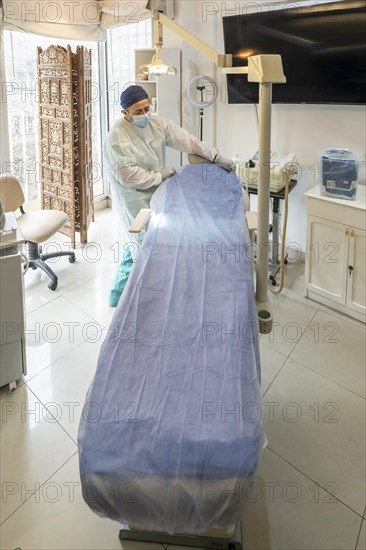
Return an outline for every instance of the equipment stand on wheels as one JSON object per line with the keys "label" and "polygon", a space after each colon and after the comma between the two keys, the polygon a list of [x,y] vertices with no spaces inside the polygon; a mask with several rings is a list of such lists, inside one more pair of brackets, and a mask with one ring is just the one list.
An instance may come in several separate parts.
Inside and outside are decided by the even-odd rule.
{"label": "equipment stand on wheels", "polygon": [[[273,286],[277,285],[276,284],[276,278],[280,270],[279,250],[280,244],[279,240],[280,236],[280,197],[273,197],[273,208],[272,231],[272,251],[270,260],[270,264],[273,268],[270,274],[270,280]],[[286,265],[288,262],[288,254],[286,251],[284,262]]]}
{"label": "equipment stand on wheels", "polygon": [[[269,264],[272,269],[269,278],[274,287],[276,284],[276,277],[280,270],[279,249],[280,251],[280,201],[285,199],[285,188],[280,191],[270,191],[270,197],[273,201],[273,216],[272,223],[270,227],[270,232],[272,232],[272,251],[271,256],[269,259]],[[292,191],[297,184],[297,180],[292,179],[290,182],[289,193]],[[249,186],[248,190],[249,194],[258,194],[258,188]],[[288,255],[286,252],[285,261],[286,265],[288,262]]]}

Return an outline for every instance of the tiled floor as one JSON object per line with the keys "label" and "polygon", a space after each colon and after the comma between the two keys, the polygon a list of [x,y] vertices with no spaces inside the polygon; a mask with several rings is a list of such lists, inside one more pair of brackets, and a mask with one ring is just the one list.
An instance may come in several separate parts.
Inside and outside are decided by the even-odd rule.
{"label": "tiled floor", "polygon": [[[270,444],[264,452],[255,495],[248,506],[243,520],[244,550],[366,550],[365,468],[365,326],[303,297],[304,264],[297,263],[286,268],[286,290],[272,300],[275,322],[273,334],[261,338],[264,408],[263,424]],[[89,510],[81,498],[76,443],[77,429],[85,394],[93,376],[100,347],[114,313],[107,305],[108,292],[121,248],[116,245],[111,210],[96,213],[96,221],[91,225],[90,244],[77,250],[77,263],[71,266],[64,257],[55,264],[60,283],[56,292],[49,291],[38,272],[26,274],[28,374],[15,392],[9,394],[6,388],[1,389],[1,529],[0,548],[5,549],[111,550],[122,548],[118,536],[118,524],[98,517]],[[147,550],[162,549],[162,545],[129,542],[123,544],[123,550]],[[65,238],[59,234],[53,246],[61,246]]]}

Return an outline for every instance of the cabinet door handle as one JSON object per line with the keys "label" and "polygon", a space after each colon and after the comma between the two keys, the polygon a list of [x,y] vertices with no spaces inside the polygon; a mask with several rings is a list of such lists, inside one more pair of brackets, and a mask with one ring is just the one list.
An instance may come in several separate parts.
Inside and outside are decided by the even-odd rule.
{"label": "cabinet door handle", "polygon": [[352,265],[351,267],[349,264],[348,268],[349,274],[349,278],[351,277],[353,270],[354,269]]}
{"label": "cabinet door handle", "polygon": [[355,237],[355,232],[352,228],[350,235],[351,237]]}
{"label": "cabinet door handle", "polygon": [[347,227],[345,231],[345,235],[348,236],[349,236],[349,228]]}

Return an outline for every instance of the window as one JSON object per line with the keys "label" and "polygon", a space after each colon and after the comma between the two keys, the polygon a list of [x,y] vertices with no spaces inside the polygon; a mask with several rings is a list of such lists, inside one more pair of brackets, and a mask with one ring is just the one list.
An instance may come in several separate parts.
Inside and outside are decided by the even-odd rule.
{"label": "window", "polygon": [[151,20],[144,20],[137,23],[125,25],[109,30],[107,37],[108,59],[108,102],[110,126],[121,117],[120,96],[126,84],[135,82],[135,66],[134,51],[138,48],[148,48],[152,47],[152,24]]}
{"label": "window", "polygon": [[34,122],[35,118],[34,115],[30,115],[25,117],[25,128],[26,134],[30,134],[34,135]]}
{"label": "window", "polygon": [[101,171],[100,103],[99,98],[99,72],[98,43],[94,42],[65,40],[56,39],[30,34],[8,31],[4,31],[6,82],[6,88],[9,120],[10,148],[12,171],[18,178],[22,184],[27,202],[39,198],[40,189],[39,152],[39,121],[37,87],[37,47],[47,48],[52,44],[66,47],[69,43],[74,53],[78,44],[92,50],[93,84],[95,91],[93,95],[93,176],[94,198],[104,192]]}
{"label": "window", "polygon": [[[107,113],[100,111],[104,104],[101,100],[106,84],[99,81],[100,67],[99,51],[103,56],[104,48],[96,42],[65,40],[11,31],[4,31],[6,81],[5,86],[9,118],[10,148],[12,171],[22,183],[27,202],[38,199],[40,194],[39,145],[39,121],[37,87],[37,46],[45,49],[51,45],[70,46],[74,53],[79,44],[92,50],[93,84],[92,102],[93,106],[93,180],[94,198],[103,195],[104,189],[102,173],[102,139],[101,128],[106,128]],[[152,20],[145,20],[140,22],[121,26],[108,31],[107,39],[108,83],[107,81],[109,119],[112,123],[121,116],[119,101],[120,95],[125,85],[134,80],[134,49],[152,46]]]}

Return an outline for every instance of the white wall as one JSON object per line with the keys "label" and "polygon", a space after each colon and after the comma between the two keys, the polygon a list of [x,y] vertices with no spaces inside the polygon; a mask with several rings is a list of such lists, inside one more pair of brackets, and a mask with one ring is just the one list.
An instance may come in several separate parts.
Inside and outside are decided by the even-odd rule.
{"label": "white wall", "polygon": [[[294,152],[302,169],[302,173],[297,186],[290,195],[290,210],[286,242],[297,243],[304,251],[306,238],[306,204],[304,192],[317,184],[316,171],[319,152],[330,147],[346,147],[351,150],[364,152],[366,148],[366,124],[365,107],[359,106],[303,105],[274,105],[272,123],[272,150],[282,153]],[[197,114],[186,98],[185,88],[190,78],[200,74],[205,74],[215,79],[220,85],[220,97],[215,106],[207,109],[204,116],[204,140],[210,144],[217,146],[224,156],[232,157],[235,152],[239,152],[246,158],[250,158],[257,149],[257,131],[253,105],[228,105],[226,101],[226,79],[212,62],[177,38],[168,31],[164,31],[164,46],[182,47],[182,116],[183,126],[197,136]],[[268,1],[245,2],[233,1],[175,0],[175,21],[205,42],[224,54],[222,17],[245,12],[261,5],[269,5]],[[283,7],[287,2],[276,2]]]}

